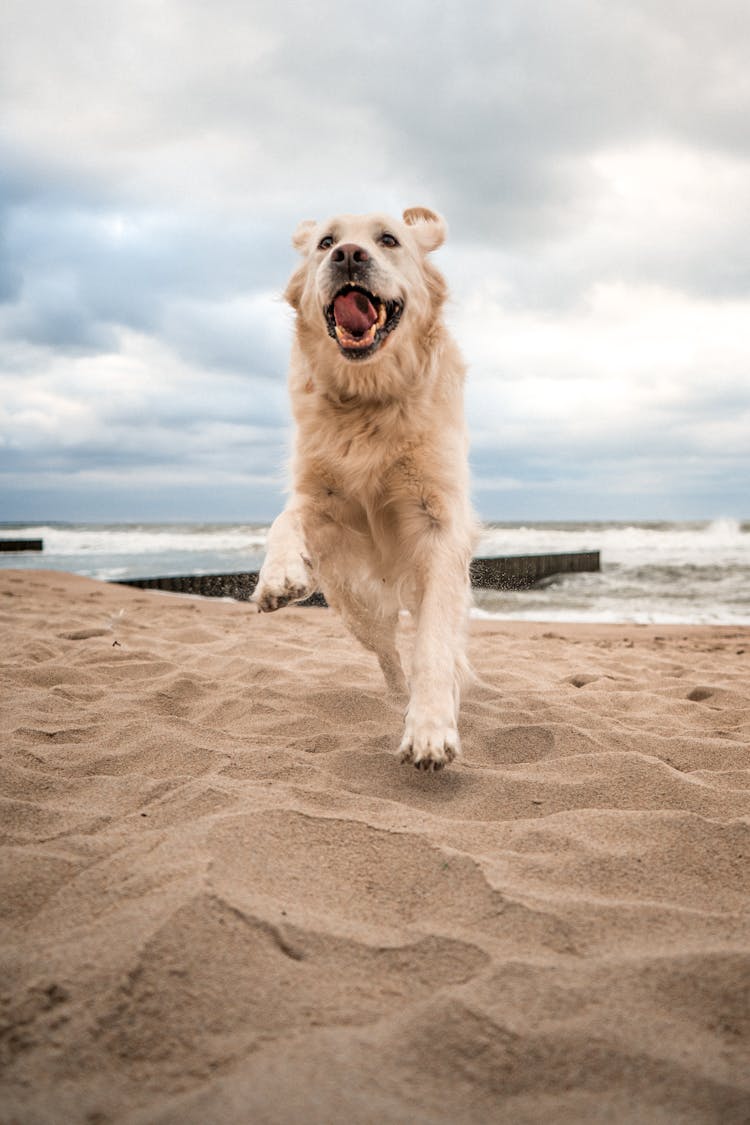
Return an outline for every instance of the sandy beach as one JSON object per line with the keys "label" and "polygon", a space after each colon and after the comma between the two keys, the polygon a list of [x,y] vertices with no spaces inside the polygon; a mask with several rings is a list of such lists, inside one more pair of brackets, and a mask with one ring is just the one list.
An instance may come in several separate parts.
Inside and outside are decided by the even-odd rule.
{"label": "sandy beach", "polygon": [[461,722],[464,760],[440,775],[424,775],[397,762],[402,706],[387,699],[377,666],[328,610],[294,609],[259,617],[248,605],[133,590],[53,571],[0,571],[2,714],[0,850],[0,1121],[5,1125],[147,1125],[550,1122],[747,1123],[750,1119],[750,628],[733,627],[552,625],[473,620],[469,651],[479,679],[466,693]]}

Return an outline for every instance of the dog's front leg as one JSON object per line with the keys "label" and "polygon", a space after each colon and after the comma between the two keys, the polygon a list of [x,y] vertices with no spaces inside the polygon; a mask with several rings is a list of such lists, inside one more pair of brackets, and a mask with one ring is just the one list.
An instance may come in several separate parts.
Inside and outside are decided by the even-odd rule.
{"label": "dog's front leg", "polygon": [[313,592],[312,564],[307,552],[302,527],[300,500],[292,496],[288,505],[273,523],[269,533],[267,554],[259,575],[257,586],[250,600],[256,604],[261,612],[271,612],[293,602],[303,600]]}
{"label": "dog's front leg", "polygon": [[406,715],[405,730],[400,749],[401,760],[424,770],[439,770],[461,754],[457,724],[461,680],[468,670],[465,653],[469,592],[468,565],[462,558],[462,552],[435,551],[433,556],[424,566],[416,594],[417,626],[412,667],[410,699]]}

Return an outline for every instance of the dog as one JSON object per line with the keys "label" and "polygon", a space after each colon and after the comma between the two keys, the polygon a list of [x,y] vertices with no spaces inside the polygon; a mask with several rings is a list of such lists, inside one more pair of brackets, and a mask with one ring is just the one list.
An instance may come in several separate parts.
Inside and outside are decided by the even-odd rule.
{"label": "dog", "polygon": [[427,256],[444,242],[447,227],[441,216],[421,206],[407,209],[400,220],[380,214],[341,215],[324,222],[302,221],[291,240],[303,257],[284,294],[296,314],[289,383],[296,432],[289,502],[270,528],[267,554],[251,601],[264,613],[303,600],[319,588],[354,636],[377,657],[389,689],[406,695],[407,686],[396,644],[399,610],[406,607],[417,622],[400,759],[422,770],[439,770],[460,755],[458,720],[460,689],[470,673],[465,651],[470,596],[469,565],[478,530],[469,500],[468,441],[463,408],[464,362],[442,319],[447,284]]}

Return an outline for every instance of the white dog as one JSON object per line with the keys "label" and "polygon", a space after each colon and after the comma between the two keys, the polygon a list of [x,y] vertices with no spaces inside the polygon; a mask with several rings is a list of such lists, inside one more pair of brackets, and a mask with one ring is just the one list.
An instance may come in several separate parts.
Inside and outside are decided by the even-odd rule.
{"label": "white dog", "polygon": [[252,599],[261,611],[272,611],[320,589],[357,639],[376,654],[390,689],[407,690],[395,639],[399,608],[406,607],[417,620],[401,759],[423,769],[440,769],[461,752],[457,724],[460,685],[467,673],[465,638],[470,593],[468,569],[475,538],[475,524],[468,498],[467,438],[463,412],[464,363],[441,318],[446,289],[442,276],[426,258],[446,237],[443,218],[424,208],[410,208],[400,221],[380,214],[339,216],[322,223],[303,221],[292,240],[304,259],[289,281],[285,296],[297,313],[289,382],[296,432],[292,492],[286,508],[271,527],[266,558]]}

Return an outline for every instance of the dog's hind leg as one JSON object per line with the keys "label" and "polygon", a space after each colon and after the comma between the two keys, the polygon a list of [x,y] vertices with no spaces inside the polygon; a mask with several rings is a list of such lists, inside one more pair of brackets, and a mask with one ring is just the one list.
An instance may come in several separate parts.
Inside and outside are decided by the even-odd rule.
{"label": "dog's hind leg", "polygon": [[363,646],[376,655],[389,690],[395,695],[406,696],[407,686],[395,640],[398,621],[398,608],[375,608],[364,592],[352,589],[347,583],[324,583],[325,596],[330,605],[339,613],[348,629]]}

